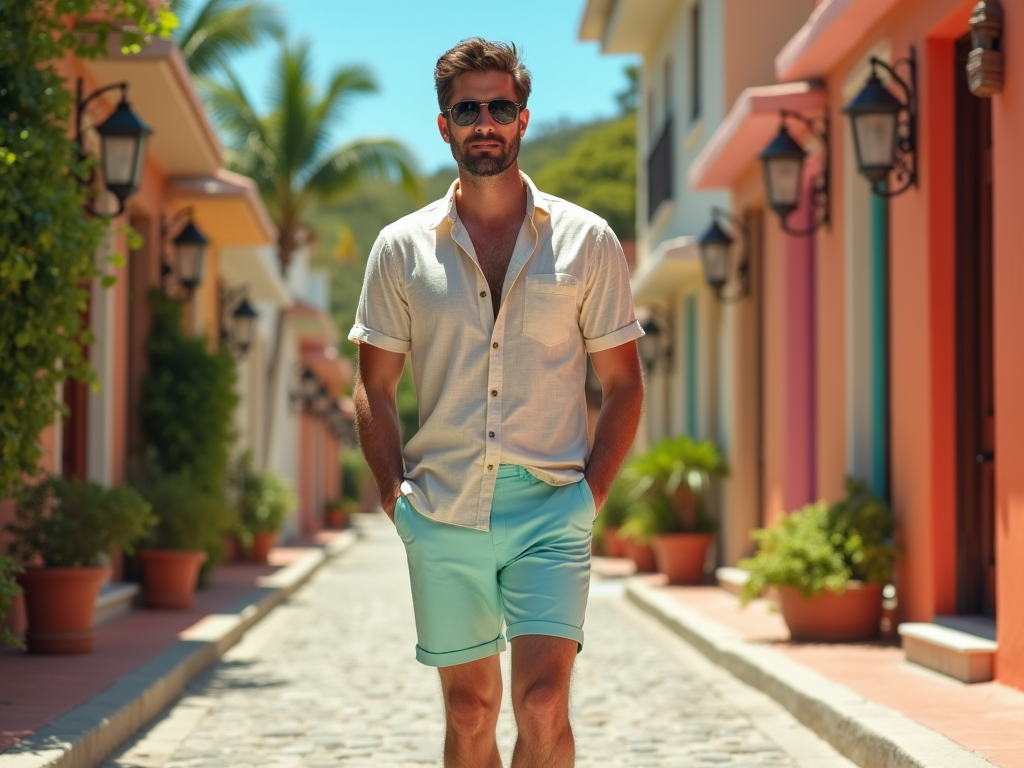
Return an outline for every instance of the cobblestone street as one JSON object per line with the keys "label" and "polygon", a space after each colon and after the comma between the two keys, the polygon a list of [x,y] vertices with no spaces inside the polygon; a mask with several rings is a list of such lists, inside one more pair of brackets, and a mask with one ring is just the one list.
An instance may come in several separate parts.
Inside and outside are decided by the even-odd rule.
{"label": "cobblestone street", "polygon": [[[413,655],[415,637],[404,556],[399,539],[384,516],[361,518],[362,541],[322,570],[313,581],[251,631],[216,667],[193,683],[183,698],[122,751],[103,764],[105,768],[224,768],[247,765],[303,768],[440,765],[443,725],[436,671],[417,664]],[[573,693],[573,721],[578,744],[578,766],[799,766],[809,768],[847,768],[851,765],[774,703],[713,666],[677,638],[624,601],[617,581],[594,579],[587,625],[587,645],[577,664]],[[506,765],[515,739],[507,686],[498,740]],[[502,655],[508,681],[508,653]]]}

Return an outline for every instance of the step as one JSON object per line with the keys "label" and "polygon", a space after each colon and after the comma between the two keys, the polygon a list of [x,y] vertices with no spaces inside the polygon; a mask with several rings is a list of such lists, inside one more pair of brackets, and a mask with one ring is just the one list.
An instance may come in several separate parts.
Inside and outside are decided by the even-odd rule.
{"label": "step", "polygon": [[737,595],[741,594],[743,588],[749,578],[749,572],[741,568],[725,566],[727,567],[720,567],[715,570],[715,575],[718,586],[732,593]]}
{"label": "step", "polygon": [[139,585],[134,583],[108,582],[103,587],[97,598],[94,626],[99,626],[128,613],[132,611],[136,598],[140,591]]}
{"label": "step", "polygon": [[[994,640],[973,632],[963,631],[962,627],[971,627],[973,623],[964,621],[965,617],[937,617],[934,623],[907,622],[899,625],[898,631],[902,639],[902,645],[907,660],[967,683],[984,682],[992,680],[994,676],[994,657],[998,646]],[[949,627],[950,619],[957,619],[951,622],[961,628]],[[983,630],[989,635],[987,627]]]}

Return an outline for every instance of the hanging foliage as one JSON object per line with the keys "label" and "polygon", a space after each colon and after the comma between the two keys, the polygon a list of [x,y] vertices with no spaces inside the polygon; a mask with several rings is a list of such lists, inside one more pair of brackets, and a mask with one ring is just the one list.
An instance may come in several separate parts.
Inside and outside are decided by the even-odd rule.
{"label": "hanging foliage", "polygon": [[25,477],[37,475],[42,454],[40,435],[62,409],[56,398],[57,385],[70,377],[96,386],[95,376],[83,351],[92,339],[83,319],[88,300],[87,284],[100,275],[96,257],[108,232],[108,223],[84,214],[89,192],[78,180],[88,176],[92,161],[81,159],[69,128],[75,101],[54,66],[65,54],[91,58],[107,50],[107,39],[114,30],[132,29],[119,35],[126,52],[139,51],[149,35],[168,35],[177,21],[163,8],[152,9],[146,0],[0,0],[0,271],[0,499]]}

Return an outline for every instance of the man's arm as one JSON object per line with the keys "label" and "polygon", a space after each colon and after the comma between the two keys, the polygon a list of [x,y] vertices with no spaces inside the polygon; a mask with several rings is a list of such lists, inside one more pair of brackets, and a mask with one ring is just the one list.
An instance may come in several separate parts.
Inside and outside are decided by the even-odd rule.
{"label": "man's arm", "polygon": [[353,396],[356,416],[357,433],[361,449],[375,479],[385,513],[393,520],[395,504],[401,494],[400,485],[405,477],[401,441],[401,429],[396,400],[397,387],[405,365],[405,355],[389,351],[364,343],[359,346],[358,368]]}
{"label": "man's arm", "polygon": [[634,439],[643,405],[644,384],[635,340],[591,355],[591,360],[596,374],[601,383],[603,396],[601,409],[595,429],[594,443],[585,473],[585,477],[599,510],[607,499],[609,489]]}

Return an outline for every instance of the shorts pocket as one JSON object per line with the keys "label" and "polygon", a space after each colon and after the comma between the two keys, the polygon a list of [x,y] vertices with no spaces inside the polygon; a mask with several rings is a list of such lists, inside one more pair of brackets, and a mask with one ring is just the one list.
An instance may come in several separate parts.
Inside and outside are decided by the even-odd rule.
{"label": "shorts pocket", "polygon": [[396,530],[403,542],[407,545],[411,544],[413,537],[409,524],[408,516],[414,512],[406,496],[400,496],[396,503],[394,513],[394,522]]}
{"label": "shorts pocket", "polygon": [[586,508],[590,514],[591,520],[596,519],[597,515],[596,501],[590,488],[585,478],[579,481],[577,485],[584,502]]}
{"label": "shorts pocket", "polygon": [[526,276],[526,301],[523,330],[524,335],[549,346],[553,346],[565,342],[569,337],[576,314],[576,300],[580,279],[568,274],[557,273]]}

